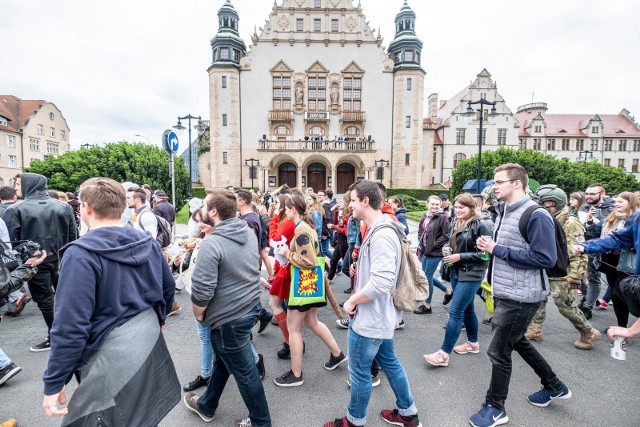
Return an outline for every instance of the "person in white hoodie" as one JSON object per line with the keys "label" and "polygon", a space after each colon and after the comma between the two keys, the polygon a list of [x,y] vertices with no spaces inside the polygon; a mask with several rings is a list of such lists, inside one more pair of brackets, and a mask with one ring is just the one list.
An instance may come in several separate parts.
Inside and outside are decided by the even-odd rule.
{"label": "person in white hoodie", "polygon": [[380,227],[388,224],[401,230],[403,226],[381,212],[383,198],[376,182],[364,180],[355,184],[351,192],[350,206],[355,217],[364,221],[368,230],[364,236],[356,269],[354,292],[344,304],[344,309],[351,317],[348,333],[348,346],[351,393],[351,397],[346,416],[326,423],[324,427],[348,427],[365,425],[367,418],[367,410],[372,389],[371,368],[374,358],[378,361],[386,376],[395,395],[397,408],[392,410],[383,410],[380,415],[388,423],[400,426],[421,427],[406,372],[394,351],[394,331],[400,317],[400,312],[394,306],[390,290],[395,287],[401,263],[401,245],[396,232],[388,227]]}

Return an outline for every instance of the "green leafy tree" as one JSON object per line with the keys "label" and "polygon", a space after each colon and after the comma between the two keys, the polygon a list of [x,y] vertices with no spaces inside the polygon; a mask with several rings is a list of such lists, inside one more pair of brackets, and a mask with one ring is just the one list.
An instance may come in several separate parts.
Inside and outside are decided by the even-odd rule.
{"label": "green leafy tree", "polygon": [[[614,194],[624,191],[640,191],[640,183],[633,174],[627,173],[618,168],[603,166],[596,161],[588,162],[572,162],[565,158],[559,159],[552,155],[548,155],[538,151],[530,150],[517,150],[509,148],[501,148],[494,151],[486,151],[482,153],[482,177],[488,180],[493,177],[493,171],[497,166],[507,163],[518,163],[526,169],[530,178],[537,180],[541,184],[556,184],[566,192],[584,191],[589,184],[597,182],[603,184],[608,194]],[[452,174],[452,187],[454,194],[462,193],[462,188],[468,180],[477,178],[477,155],[458,163]]]}
{"label": "green leafy tree", "polygon": [[[171,180],[169,174],[169,159],[165,152],[159,147],[137,143],[122,142],[110,143],[103,147],[96,147],[71,151],[57,157],[51,156],[41,160],[34,160],[26,171],[41,174],[48,178],[48,186],[53,189],[73,192],[87,179],[93,177],[108,177],[120,182],[130,181],[139,184],[149,184],[152,188],[165,190],[171,201]],[[189,176],[186,166],[180,159],[176,158],[174,167],[176,178],[176,206],[178,210],[183,206],[188,195]]]}

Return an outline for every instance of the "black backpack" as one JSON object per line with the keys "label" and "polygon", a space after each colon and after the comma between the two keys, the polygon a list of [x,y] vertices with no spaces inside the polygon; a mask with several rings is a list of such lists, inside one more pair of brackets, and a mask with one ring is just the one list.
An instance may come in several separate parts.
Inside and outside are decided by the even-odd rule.
{"label": "black backpack", "polygon": [[156,214],[150,210],[145,210],[139,214],[138,219],[138,223],[142,230],[146,232],[141,222],[141,217],[143,212],[149,212],[156,216],[157,224],[157,235],[156,239],[162,249],[172,244],[172,235],[171,226],[168,221],[164,218]]}
{"label": "black backpack", "polygon": [[[561,224],[552,216],[555,232],[555,239],[557,259],[554,266],[545,270],[548,277],[560,278],[567,276],[568,272],[569,259],[566,234]],[[519,221],[519,230],[524,239],[529,243],[527,231],[530,218],[533,212],[538,209],[545,209],[540,206],[531,206],[524,211]]]}

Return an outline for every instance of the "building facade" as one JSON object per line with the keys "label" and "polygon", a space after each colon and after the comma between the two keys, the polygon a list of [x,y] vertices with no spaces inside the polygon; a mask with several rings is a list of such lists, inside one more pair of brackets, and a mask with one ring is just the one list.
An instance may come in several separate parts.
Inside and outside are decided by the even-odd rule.
{"label": "building facade", "polygon": [[35,159],[43,159],[50,155],[60,155],[70,150],[70,130],[65,118],[55,104],[41,100],[23,100],[11,95],[0,95],[0,186],[13,184],[15,175],[30,165],[31,161]]}
{"label": "building facade", "polygon": [[382,36],[369,26],[360,5],[354,5],[352,0],[282,0],[280,5],[275,4],[264,26],[251,36],[251,48],[248,52],[238,32],[239,15],[228,0],[218,12],[219,30],[211,42],[213,58],[209,69],[210,93],[210,151],[199,158],[200,176],[204,187],[254,186],[267,191],[283,184],[317,189],[330,188],[341,194],[356,180],[363,178],[379,180],[392,187],[419,188],[431,182],[431,151],[424,145],[422,128],[425,72],[420,65],[422,44],[415,32],[415,14],[406,2],[396,17],[396,35],[386,51],[382,46]]}

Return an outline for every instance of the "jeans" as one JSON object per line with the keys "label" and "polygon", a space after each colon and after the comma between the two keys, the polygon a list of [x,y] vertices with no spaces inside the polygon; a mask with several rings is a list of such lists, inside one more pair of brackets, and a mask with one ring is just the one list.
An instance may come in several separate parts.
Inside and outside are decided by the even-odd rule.
{"label": "jeans", "polygon": [[261,309],[259,317],[260,321],[261,320],[272,317],[272,313],[262,306],[261,305]]}
{"label": "jeans", "polygon": [[28,283],[28,286],[33,300],[38,306],[43,316],[49,333],[52,326],[54,318],[54,291],[57,286],[58,280],[58,260],[53,260],[44,262],[38,266],[37,272]]}
{"label": "jeans", "polygon": [[435,257],[423,256],[421,260],[422,264],[422,269],[428,281],[429,287],[429,296],[426,301],[427,304],[430,304],[432,299],[433,293],[433,289],[434,285],[444,292],[446,292],[447,288],[440,280],[434,277],[434,275],[438,265],[443,257]]}
{"label": "jeans", "polygon": [[451,273],[451,284],[454,291],[449,310],[449,319],[447,325],[445,336],[441,349],[446,353],[450,354],[460,334],[463,321],[466,328],[467,337],[470,342],[474,343],[478,342],[478,320],[475,313],[474,302],[475,296],[477,291],[480,287],[481,281],[463,282],[458,281],[458,271],[454,268]]}
{"label": "jeans", "polygon": [[201,323],[196,320],[196,326],[197,328],[201,346],[201,370],[200,374],[203,378],[207,378],[211,376],[214,361],[216,357],[212,347],[211,338],[211,329],[202,325]]}
{"label": "jeans", "polygon": [[367,410],[372,390],[371,373],[371,368],[374,358],[383,369],[396,398],[396,405],[400,415],[406,416],[415,415],[417,412],[405,370],[394,351],[394,339],[378,339],[363,337],[349,328],[348,333],[348,345],[350,380],[351,386],[350,391],[351,395],[347,413],[347,417],[350,422],[358,426],[364,426],[366,422]]}
{"label": "jeans", "polygon": [[512,354],[514,349],[540,378],[543,386],[557,391],[562,385],[550,366],[531,343],[523,336],[541,303],[522,303],[508,299],[494,298],[494,305],[495,309],[491,324],[492,328],[492,337],[487,354],[492,364],[492,372],[490,386],[486,395],[486,402],[502,410],[507,397],[512,369]]}
{"label": "jeans", "polygon": [[321,255],[325,257],[330,259],[332,255],[332,252],[330,248],[330,239],[328,236],[325,240],[321,239],[320,242]]}
{"label": "jeans", "polygon": [[594,307],[596,299],[599,299],[601,280],[601,273],[595,268],[594,263],[594,255],[588,255],[587,272],[587,276],[588,280],[587,289],[587,294],[583,296],[585,297],[584,307],[590,309]]}
{"label": "jeans", "polygon": [[207,416],[214,416],[218,406],[220,398],[230,375],[234,377],[243,400],[249,411],[249,417],[254,427],[271,426],[270,414],[262,383],[260,379],[251,348],[251,330],[258,321],[261,305],[257,304],[250,312],[217,328],[211,330],[211,339],[216,356],[212,373],[205,392],[198,400],[198,410]]}
{"label": "jeans", "polygon": [[4,368],[6,366],[10,363],[11,363],[11,359],[3,352],[1,348],[0,349],[0,368]]}

